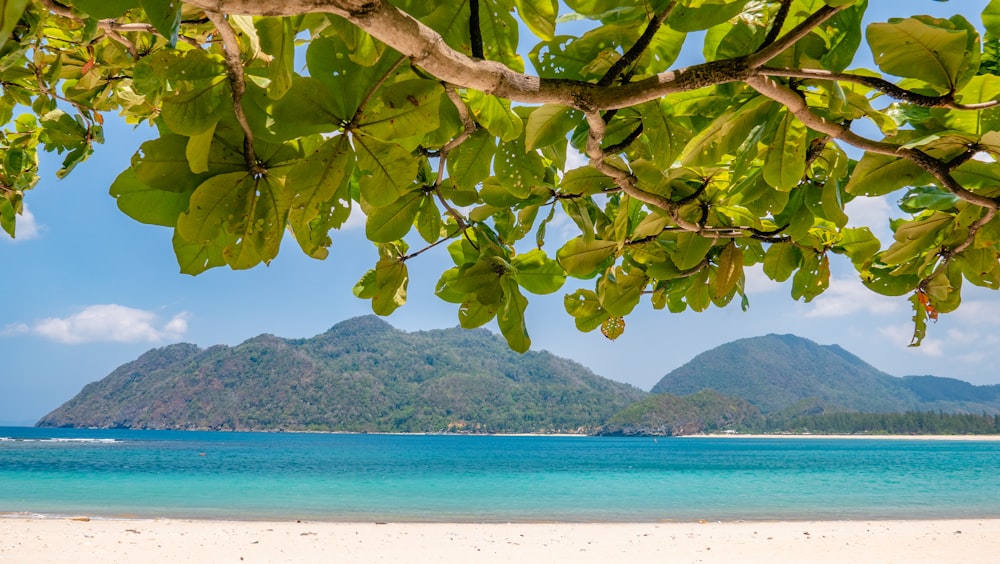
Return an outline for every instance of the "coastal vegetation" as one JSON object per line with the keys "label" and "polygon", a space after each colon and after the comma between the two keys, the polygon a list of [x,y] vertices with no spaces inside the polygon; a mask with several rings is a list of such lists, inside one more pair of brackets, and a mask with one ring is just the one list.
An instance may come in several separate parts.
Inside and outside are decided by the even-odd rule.
{"label": "coastal vegetation", "polygon": [[368,432],[591,433],[615,413],[644,396],[644,392],[629,385],[602,378],[577,363],[544,352],[514,353],[493,332],[453,329],[407,333],[394,328],[374,315],[343,322],[310,339],[282,339],[268,334],[253,338],[235,347],[218,346],[202,349],[190,344],[178,344],[150,351],[95,383],[38,422],[41,426],[163,429],[263,430]]}
{"label": "coastal vegetation", "polygon": [[[748,304],[745,270],[756,265],[773,281],[790,281],[792,299],[809,301],[827,289],[834,257],[845,257],[871,291],[910,300],[917,346],[931,320],[959,308],[964,284],[1000,288],[1000,174],[994,160],[1000,155],[1000,0],[989,1],[980,21],[912,15],[906,2],[894,3],[899,17],[862,27],[868,0],[656,0],[626,4],[609,0],[184,0],[4,0],[0,5],[0,228],[11,236],[39,175],[39,150],[62,155],[57,177],[65,177],[103,141],[107,119],[156,128],[109,189],[120,210],[140,222],[170,228],[179,269],[193,275],[215,267],[247,269],[274,259],[287,236],[308,256],[326,260],[335,235],[352,215],[365,219],[365,233],[380,257],[353,289],[378,315],[389,315],[408,299],[409,269],[425,251],[447,252],[454,265],[442,273],[434,293],[454,306],[462,328],[496,324],[511,350],[527,351],[531,342],[525,317],[529,294],[557,293],[569,277],[591,282],[573,285],[563,303],[579,329],[616,338],[626,330],[626,317],[638,306],[673,312]],[[880,241],[869,227],[849,222],[847,203],[893,195],[892,241]],[[852,68],[863,43],[871,53],[874,68]],[[681,68],[677,63],[681,51],[702,53],[704,61]]]}
{"label": "coastal vegetation", "polygon": [[[768,336],[734,342],[704,353],[664,377],[651,394],[594,374],[579,364],[545,352],[513,353],[500,337],[488,331],[440,330],[403,333],[373,315],[343,321],[324,333],[308,339],[286,339],[264,334],[234,347],[216,346],[205,349],[183,343],[149,351],[94,383],[39,421],[39,426],[153,429],[187,429],[280,431],[468,433],[578,433],[629,436],[671,436],[721,432],[915,434],[975,434],[1000,432],[1000,388],[929,376],[898,378],[883,374],[837,346],[825,347],[795,336]],[[855,390],[866,395],[864,403],[852,404],[841,391],[869,378],[879,385]],[[797,391],[778,402],[758,401],[775,387]],[[814,371],[781,371],[780,362],[804,363]],[[828,395],[815,395],[814,374],[822,374]],[[742,386],[716,390],[714,377]],[[742,381],[733,373],[751,365],[758,366]],[[703,384],[684,389],[690,374]],[[791,348],[802,357],[786,356]]]}

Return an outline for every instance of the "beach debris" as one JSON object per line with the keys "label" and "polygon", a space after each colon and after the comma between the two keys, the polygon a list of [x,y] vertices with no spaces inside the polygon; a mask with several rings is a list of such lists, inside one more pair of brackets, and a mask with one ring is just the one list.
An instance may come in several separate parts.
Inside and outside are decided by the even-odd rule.
{"label": "beach debris", "polygon": [[77,517],[71,517],[70,519],[71,521],[88,522],[91,520],[89,516],[79,516]]}

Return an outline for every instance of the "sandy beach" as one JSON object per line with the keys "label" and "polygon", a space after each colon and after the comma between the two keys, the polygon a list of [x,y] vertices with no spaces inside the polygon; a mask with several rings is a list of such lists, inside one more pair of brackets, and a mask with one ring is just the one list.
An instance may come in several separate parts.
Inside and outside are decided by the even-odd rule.
{"label": "sandy beach", "polygon": [[153,562],[516,562],[614,562],[626,556],[629,562],[767,562],[978,563],[995,562],[1000,551],[1000,519],[899,521],[694,522],[688,523],[519,523],[508,524],[281,522],[184,520],[169,519],[139,520],[0,516],[0,562],[67,562],[80,563]]}

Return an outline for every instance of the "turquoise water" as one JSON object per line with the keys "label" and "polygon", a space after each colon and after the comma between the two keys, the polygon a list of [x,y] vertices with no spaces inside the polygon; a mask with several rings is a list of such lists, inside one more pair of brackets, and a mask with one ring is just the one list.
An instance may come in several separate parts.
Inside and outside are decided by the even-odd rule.
{"label": "turquoise water", "polygon": [[0,428],[0,513],[79,514],[106,516],[393,521],[604,521],[830,519],[1000,517],[1000,442],[836,439],[665,439],[633,438],[283,434]]}

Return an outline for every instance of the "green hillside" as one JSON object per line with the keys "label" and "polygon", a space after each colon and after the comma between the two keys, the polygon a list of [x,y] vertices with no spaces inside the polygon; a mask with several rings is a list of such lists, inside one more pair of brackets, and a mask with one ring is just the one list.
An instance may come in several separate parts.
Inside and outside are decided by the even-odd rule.
{"label": "green hillside", "polygon": [[591,431],[601,426],[609,417],[646,394],[636,388],[600,377],[577,363],[543,352],[513,353],[499,337],[486,330],[451,329],[406,333],[373,316],[350,319],[313,338],[292,340],[264,334],[234,347],[218,346],[202,349],[186,343],[153,350],[86,387],[76,396],[37,422],[39,426],[162,429],[296,430],[371,432],[522,432]]}
{"label": "green hillside", "polygon": [[603,435],[624,436],[675,436],[716,432],[726,430],[760,430],[765,422],[759,409],[742,399],[727,397],[712,390],[704,390],[687,396],[678,396],[671,394],[653,394],[631,405],[612,417],[598,433]]}
{"label": "green hillside", "polygon": [[733,341],[700,354],[689,362],[665,375],[652,389],[652,393],[691,394],[707,389],[728,396],[746,399],[767,415],[789,416],[835,412],[871,412],[942,411],[951,413],[1000,414],[1000,386],[976,386],[956,379],[931,376],[895,377],[880,371],[837,345],[823,346],[797,335],[771,335]]}

